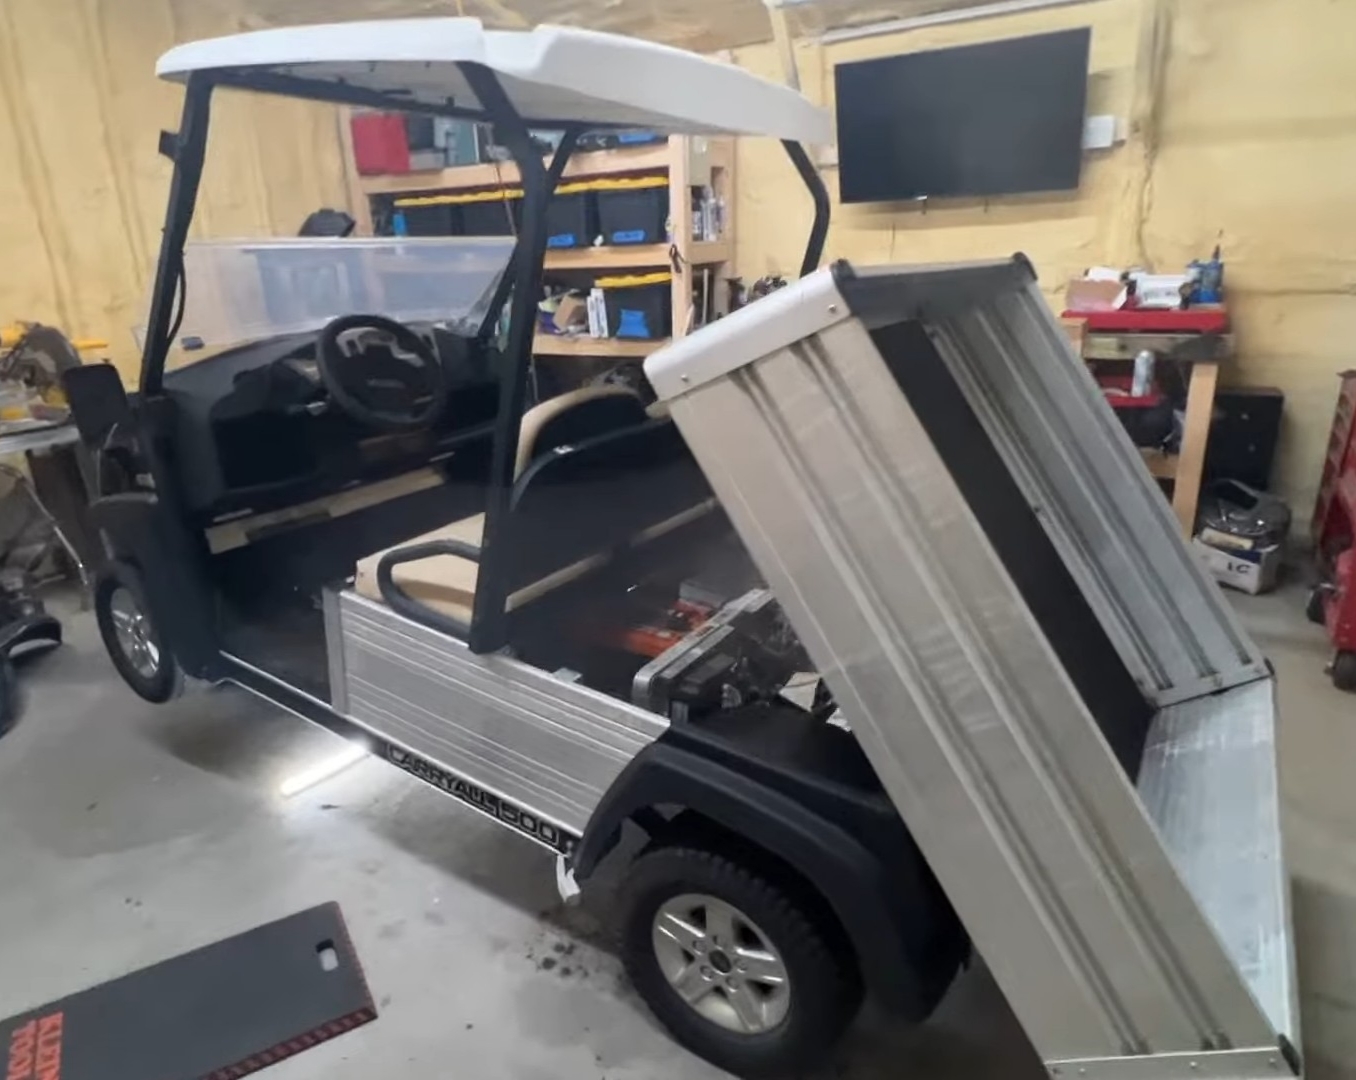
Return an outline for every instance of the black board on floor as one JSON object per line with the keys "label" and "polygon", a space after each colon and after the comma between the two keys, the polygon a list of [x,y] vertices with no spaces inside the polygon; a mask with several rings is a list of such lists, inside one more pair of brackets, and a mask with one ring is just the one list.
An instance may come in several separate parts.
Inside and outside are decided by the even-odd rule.
{"label": "black board on floor", "polygon": [[337,903],[327,903],[0,1021],[0,1046],[5,1047],[8,1080],[235,1080],[374,1019],[377,1014]]}

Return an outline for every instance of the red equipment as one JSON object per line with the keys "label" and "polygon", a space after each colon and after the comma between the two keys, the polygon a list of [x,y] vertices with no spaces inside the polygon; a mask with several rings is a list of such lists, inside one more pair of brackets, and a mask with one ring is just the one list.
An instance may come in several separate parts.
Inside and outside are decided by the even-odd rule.
{"label": "red equipment", "polygon": [[351,119],[352,140],[356,169],[362,175],[405,174],[411,171],[409,143],[403,115],[370,112],[354,114]]}
{"label": "red equipment", "polygon": [[1356,370],[1344,371],[1311,527],[1322,581],[1311,593],[1306,614],[1314,621],[1324,625],[1336,650],[1330,671],[1334,685],[1343,690],[1356,691],[1356,549],[1352,548],[1356,533]]}

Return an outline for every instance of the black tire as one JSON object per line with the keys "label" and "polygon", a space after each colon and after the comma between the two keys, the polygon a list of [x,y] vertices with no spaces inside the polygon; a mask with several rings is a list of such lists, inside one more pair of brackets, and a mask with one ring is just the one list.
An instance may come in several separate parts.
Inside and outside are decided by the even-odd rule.
{"label": "black tire", "polygon": [[[94,588],[94,609],[102,640],[114,666],[122,678],[140,697],[154,704],[164,703],[179,695],[183,685],[182,671],[164,642],[164,637],[153,618],[139,574],[131,567],[124,564],[115,564],[99,575]],[[145,638],[155,648],[155,660],[148,668],[146,660],[141,663],[125,649],[116,628],[113,605],[120,591],[124,591],[138,611],[144,625]]]}
{"label": "black tire", "polygon": [[20,705],[15,674],[11,660],[6,656],[0,658],[0,737],[8,732],[14,725],[18,718]]}
{"label": "black tire", "polygon": [[[691,847],[662,847],[643,854],[632,864],[623,891],[622,953],[626,969],[639,994],[677,1042],[713,1064],[740,1077],[767,1078],[798,1074],[828,1055],[856,1013],[862,998],[862,984],[855,960],[842,934],[816,906],[801,899],[801,882],[780,882],[743,866],[714,851]],[[755,1034],[735,1032],[702,1015],[680,995],[662,969],[654,941],[655,920],[665,904],[687,894],[699,894],[722,901],[757,926],[780,955],[789,988],[789,1007],[776,1026]]]}
{"label": "black tire", "polygon": [[1351,692],[1356,690],[1356,652],[1348,651],[1340,651],[1335,655],[1331,668],[1331,678],[1334,686],[1339,690]]}
{"label": "black tire", "polygon": [[1324,594],[1322,588],[1316,587],[1310,590],[1306,603],[1305,614],[1309,622],[1321,625],[1325,625],[1325,611],[1323,599]]}

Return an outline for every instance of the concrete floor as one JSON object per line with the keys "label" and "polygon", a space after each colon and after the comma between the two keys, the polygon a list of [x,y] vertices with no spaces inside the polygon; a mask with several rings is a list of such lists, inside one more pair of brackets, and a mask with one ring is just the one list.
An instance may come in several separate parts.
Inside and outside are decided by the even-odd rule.
{"label": "concrete floor", "polygon": [[[280,1080],[355,1080],[379,1075],[520,1080],[696,1080],[722,1075],[670,1044],[628,987],[596,919],[557,902],[551,861],[537,848],[385,765],[369,761],[289,801],[276,795],[279,779],[336,747],[332,738],[237,691],[196,689],[168,707],[147,707],[120,683],[104,655],[90,615],[70,613],[67,645],[24,671],[26,709],[19,727],[0,742],[0,1017],[320,902],[339,900],[382,1016],[377,1022],[276,1066],[267,1074]],[[1293,874],[1308,1072],[1312,1080],[1356,1077],[1356,699],[1333,690],[1322,672],[1327,651],[1321,631],[1303,621],[1303,592],[1293,588],[1266,598],[1237,597],[1247,622],[1277,666],[1282,690],[1282,767],[1289,860]],[[827,1075],[840,1079],[907,1075],[912,1080],[1017,1080],[1044,1075],[987,973],[980,968],[963,975],[933,1021],[916,1031],[897,1031],[869,1009]]]}

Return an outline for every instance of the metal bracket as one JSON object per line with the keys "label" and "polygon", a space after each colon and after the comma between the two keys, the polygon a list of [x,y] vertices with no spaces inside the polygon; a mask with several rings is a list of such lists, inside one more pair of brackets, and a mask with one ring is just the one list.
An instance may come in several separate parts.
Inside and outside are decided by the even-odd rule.
{"label": "metal bracket", "polygon": [[1281,1047],[1255,1047],[1246,1049],[1183,1054],[1160,1053],[1121,1057],[1051,1061],[1046,1064],[1050,1075],[1058,1080],[1279,1080],[1299,1074]]}

